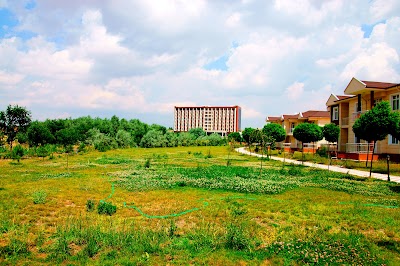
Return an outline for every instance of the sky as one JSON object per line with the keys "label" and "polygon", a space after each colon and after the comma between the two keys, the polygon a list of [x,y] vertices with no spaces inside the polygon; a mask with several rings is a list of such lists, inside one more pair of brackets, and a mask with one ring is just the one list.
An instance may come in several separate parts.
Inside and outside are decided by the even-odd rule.
{"label": "sky", "polygon": [[87,116],[109,118],[114,115],[128,119],[137,118],[149,124],[156,123],[169,127],[173,126],[174,106],[242,106],[242,127],[263,127],[266,116],[276,116],[314,110],[326,110],[325,104],[331,93],[341,95],[352,77],[364,80],[400,83],[400,1],[396,0],[240,0],[133,0],[73,0],[65,1],[43,0],[0,0],[0,110],[5,110],[9,104],[23,106],[32,112],[32,119],[39,120]]}

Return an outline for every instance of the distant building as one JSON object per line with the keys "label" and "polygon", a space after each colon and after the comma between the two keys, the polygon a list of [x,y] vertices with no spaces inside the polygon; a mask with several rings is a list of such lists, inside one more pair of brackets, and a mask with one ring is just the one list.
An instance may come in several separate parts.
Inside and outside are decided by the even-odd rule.
{"label": "distant building", "polygon": [[174,106],[174,132],[186,132],[193,128],[203,128],[204,131],[208,133],[219,133],[223,135],[226,135],[232,132],[237,132],[241,130],[241,108],[238,106],[209,106],[187,107],[180,107]]}

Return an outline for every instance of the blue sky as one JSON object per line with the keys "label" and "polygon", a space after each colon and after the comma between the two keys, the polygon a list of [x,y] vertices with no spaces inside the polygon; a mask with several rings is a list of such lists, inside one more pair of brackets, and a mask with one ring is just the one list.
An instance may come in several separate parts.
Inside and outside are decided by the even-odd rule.
{"label": "blue sky", "polygon": [[198,105],[238,105],[242,107],[242,127],[262,127],[267,115],[292,114],[309,110],[323,110],[330,93],[341,94],[352,77],[364,80],[400,82],[400,0],[353,1],[337,0],[318,1],[312,0],[238,0],[232,1],[180,0],[134,1],[120,0],[108,1],[0,0],[0,110],[4,110],[8,104],[19,104],[31,110],[34,119],[59,118],[86,116],[137,118],[146,122],[173,126],[173,106]]}

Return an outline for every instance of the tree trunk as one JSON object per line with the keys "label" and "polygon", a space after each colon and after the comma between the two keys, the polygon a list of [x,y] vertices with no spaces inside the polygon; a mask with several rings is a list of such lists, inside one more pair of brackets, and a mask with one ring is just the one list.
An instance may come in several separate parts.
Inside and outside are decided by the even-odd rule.
{"label": "tree trunk", "polygon": [[371,142],[368,141],[367,149],[367,153],[366,166],[365,165],[366,169],[368,167],[369,155],[369,143]]}
{"label": "tree trunk", "polygon": [[261,144],[262,154],[260,168],[260,175],[261,177],[262,169],[262,164],[263,160],[264,150],[263,144]]}
{"label": "tree trunk", "polygon": [[370,168],[370,172],[369,177],[371,177],[372,171],[373,159],[374,153],[376,142],[375,140],[374,142],[372,154],[371,163]]}
{"label": "tree trunk", "polygon": [[304,143],[302,140],[302,165],[304,165]]}

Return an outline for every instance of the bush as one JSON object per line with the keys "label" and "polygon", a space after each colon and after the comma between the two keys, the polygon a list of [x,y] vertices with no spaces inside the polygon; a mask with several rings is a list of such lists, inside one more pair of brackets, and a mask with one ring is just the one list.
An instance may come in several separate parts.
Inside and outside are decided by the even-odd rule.
{"label": "bush", "polygon": [[41,190],[40,191],[36,191],[32,194],[33,198],[34,205],[35,204],[44,204],[46,202],[47,194],[45,191]]}
{"label": "bush", "polygon": [[14,147],[11,153],[11,157],[12,159],[16,159],[19,163],[20,160],[24,155],[26,151],[21,145],[18,145]]}
{"label": "bush", "polygon": [[95,207],[95,201],[91,199],[89,199],[88,201],[87,199],[86,208],[88,212],[90,212],[94,211]]}
{"label": "bush", "polygon": [[147,158],[144,164],[144,168],[150,168],[151,164],[151,161],[148,157],[148,160]]}
{"label": "bush", "polygon": [[319,148],[318,148],[316,152],[319,156],[323,157],[327,157],[328,153],[328,149],[325,147],[321,147]]}
{"label": "bush", "polygon": [[106,214],[111,216],[112,215],[117,212],[116,211],[117,207],[116,206],[104,201],[100,201],[98,207],[98,214]]}
{"label": "bush", "polygon": [[133,139],[130,133],[124,130],[119,130],[116,135],[116,141],[118,145],[118,147],[123,148],[125,148],[133,146]]}

